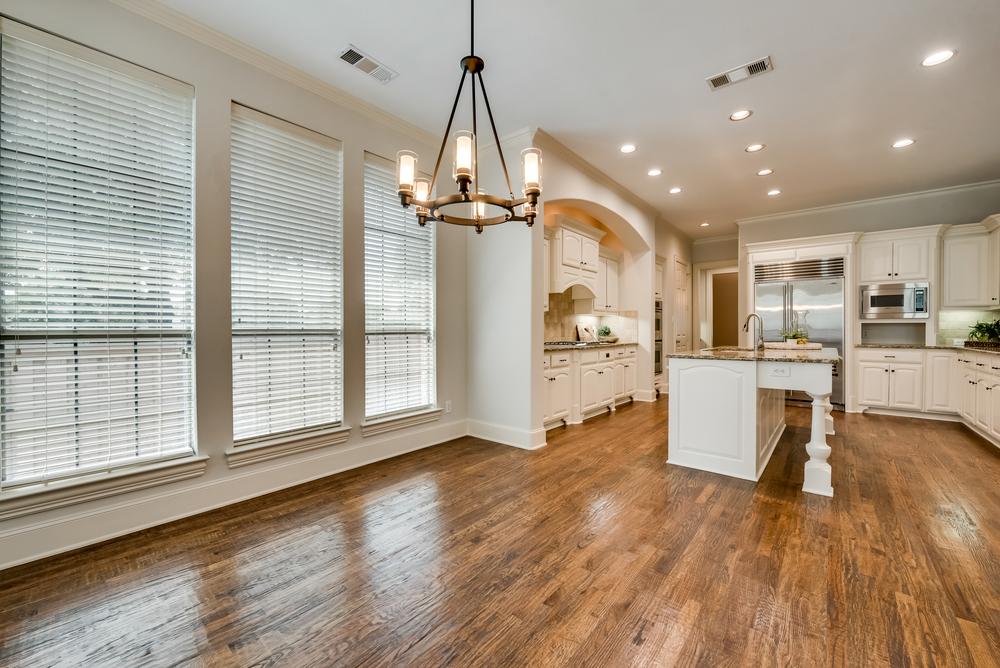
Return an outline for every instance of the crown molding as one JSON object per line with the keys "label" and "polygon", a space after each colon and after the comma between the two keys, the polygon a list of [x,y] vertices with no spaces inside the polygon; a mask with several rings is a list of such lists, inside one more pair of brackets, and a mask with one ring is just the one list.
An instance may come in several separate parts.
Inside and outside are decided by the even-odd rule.
{"label": "crown molding", "polygon": [[290,83],[423,143],[435,146],[441,139],[431,133],[272,56],[154,0],[108,0],[113,4],[146,18]]}
{"label": "crown molding", "polygon": [[661,213],[654,207],[630,191],[622,185],[584,159],[540,128],[534,128],[533,135],[533,143],[536,147],[550,151],[590,178],[643,211],[655,219],[659,219],[671,224],[661,217]]}
{"label": "crown molding", "polygon": [[726,236],[704,238],[693,241],[692,245],[696,245],[714,243],[720,242],[739,241],[739,235],[728,235]]}
{"label": "crown molding", "polygon": [[919,199],[935,195],[952,192],[972,191],[1000,186],[1000,179],[987,181],[909,193],[811,208],[792,211],[778,214],[739,219],[735,222],[738,226],[768,222],[809,214],[835,210],[865,207],[888,202],[911,199]]}

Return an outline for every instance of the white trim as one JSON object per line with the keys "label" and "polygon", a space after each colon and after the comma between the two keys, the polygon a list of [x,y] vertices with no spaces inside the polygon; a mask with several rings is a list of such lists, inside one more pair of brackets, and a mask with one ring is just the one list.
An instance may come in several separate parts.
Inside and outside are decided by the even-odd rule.
{"label": "white trim", "polygon": [[533,134],[533,142],[536,147],[550,151],[575,168],[583,174],[656,219],[662,215],[656,208],[633,193],[540,128],[535,128]]}
{"label": "white trim", "polygon": [[351,428],[345,425],[333,428],[275,438],[270,438],[240,445],[235,445],[225,451],[229,468],[235,468],[315,449],[343,444],[349,439]]}
{"label": "white trim", "polygon": [[698,239],[692,242],[692,245],[726,242],[739,240],[739,235],[726,235],[728,236],[709,237]]}
{"label": "white trim", "polygon": [[61,479],[0,492],[0,521],[6,520],[148,488],[197,477],[203,475],[207,466],[208,456],[195,456],[159,462],[144,466]]}
{"label": "white trim", "polygon": [[932,413],[894,409],[862,406],[858,412],[862,414],[880,415],[931,420],[951,422],[963,422],[962,417],[956,413]]}
{"label": "white trim", "polygon": [[916,192],[869,199],[797,210],[777,214],[752,217],[736,220],[737,226],[767,222],[814,213],[869,206],[898,200],[917,199],[950,192],[958,192],[990,188],[1000,185],[1000,179]]}
{"label": "white trim", "polygon": [[493,442],[528,450],[538,449],[546,444],[544,428],[530,431],[478,420],[468,420],[468,435]]}
{"label": "white trim", "polygon": [[85,46],[20,23],[5,17],[0,17],[0,32],[13,37],[119,73],[171,91],[188,98],[193,98],[195,94],[194,86],[151,70]]}
{"label": "white trim", "polygon": [[[710,316],[713,312],[713,290],[710,286],[716,273],[739,273],[739,265],[737,260],[720,260],[694,264],[692,270],[693,279],[692,312],[692,332],[697,334],[698,340],[690,349],[695,350],[701,348],[701,342],[705,341],[706,347],[712,347],[714,343],[714,322]],[[737,312],[737,322],[740,317]],[[702,337],[703,332],[706,336]]]}
{"label": "white trim", "polygon": [[361,423],[361,432],[363,438],[422,424],[438,421],[443,411],[439,406],[404,414],[368,420]]}
{"label": "white trim", "polygon": [[161,493],[108,506],[0,532],[0,570],[97,543],[257,497],[462,437],[467,434],[466,422],[461,420],[385,439],[360,443],[353,446],[253,468],[218,479],[167,490]]}
{"label": "white trim", "polygon": [[651,390],[637,390],[633,396],[633,400],[641,402],[655,402],[658,398],[658,394],[655,388]]}
{"label": "white trim", "polygon": [[429,132],[276,58],[185,15],[154,0],[109,0],[114,4],[204,44],[238,60],[285,80],[301,88],[430,146],[436,146],[441,138]]}

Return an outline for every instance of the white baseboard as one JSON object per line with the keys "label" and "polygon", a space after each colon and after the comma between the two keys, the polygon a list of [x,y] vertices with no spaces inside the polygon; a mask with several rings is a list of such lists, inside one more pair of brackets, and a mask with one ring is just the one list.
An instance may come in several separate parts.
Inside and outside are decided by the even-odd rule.
{"label": "white baseboard", "polygon": [[901,417],[929,420],[956,422],[963,422],[962,418],[959,414],[935,413],[931,413],[893,409],[877,408],[867,407],[859,412],[865,414],[883,415]]}
{"label": "white baseboard", "polygon": [[469,419],[468,424],[468,435],[503,444],[527,450],[537,449],[545,445],[545,430],[524,430],[488,422]]}
{"label": "white baseboard", "polygon": [[655,389],[653,390],[638,390],[633,397],[635,401],[646,402],[653,402],[657,400],[657,393]]}
{"label": "white baseboard", "polygon": [[100,508],[24,525],[0,532],[0,570],[22,564],[205,512],[228,505],[465,436],[468,432],[467,421],[461,420],[378,440],[367,439],[352,446],[318,452],[314,456],[244,467],[221,478],[170,489],[166,486],[162,492]]}

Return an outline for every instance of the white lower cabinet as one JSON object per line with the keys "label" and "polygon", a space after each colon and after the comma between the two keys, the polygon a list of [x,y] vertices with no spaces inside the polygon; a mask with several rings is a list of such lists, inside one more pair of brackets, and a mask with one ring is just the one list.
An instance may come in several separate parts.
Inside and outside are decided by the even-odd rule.
{"label": "white lower cabinet", "polygon": [[976,402],[977,396],[976,391],[977,379],[975,370],[964,369],[962,377],[962,416],[968,423],[975,423],[976,419]]}
{"label": "white lower cabinet", "polygon": [[547,408],[545,416],[545,421],[567,418],[570,413],[571,403],[571,393],[572,385],[568,369],[551,369],[546,373],[547,399]]}
{"label": "white lower cabinet", "polygon": [[991,416],[991,423],[989,432],[992,437],[1000,442],[1000,377],[994,377],[991,381],[988,394],[989,396],[989,409]]}
{"label": "white lower cabinet", "polygon": [[926,380],[925,410],[932,412],[953,413],[958,412],[959,403],[957,395],[957,365],[956,354],[952,352],[940,352],[932,350],[927,350],[925,366],[927,374]]}
{"label": "white lower cabinet", "polygon": [[546,426],[555,426],[561,421],[576,423],[607,410],[614,410],[616,405],[633,397],[637,389],[637,370],[636,366],[637,348],[633,343],[615,346],[546,353],[543,357],[543,372],[545,383],[543,421]]}
{"label": "white lower cabinet", "polygon": [[587,412],[595,409],[600,406],[600,369],[594,366],[581,369],[580,378],[580,408],[582,412]]}
{"label": "white lower cabinet", "polygon": [[889,365],[880,363],[869,363],[861,362],[858,367],[859,389],[859,404],[866,406],[881,407],[889,407]]}
{"label": "white lower cabinet", "polygon": [[977,375],[975,387],[976,401],[976,410],[975,423],[978,428],[988,433],[991,428],[991,417],[992,403],[990,399],[991,390],[990,387],[993,377],[980,373]]}
{"label": "white lower cabinet", "polygon": [[916,364],[894,364],[890,366],[889,381],[889,407],[894,409],[911,410],[923,410],[923,366]]}

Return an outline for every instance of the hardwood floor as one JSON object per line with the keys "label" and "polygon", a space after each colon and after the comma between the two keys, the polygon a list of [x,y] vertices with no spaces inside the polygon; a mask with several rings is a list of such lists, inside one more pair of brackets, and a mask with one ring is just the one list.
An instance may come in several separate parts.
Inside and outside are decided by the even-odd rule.
{"label": "hardwood floor", "polygon": [[833,451],[835,499],[801,493],[809,415],[805,409],[788,409],[789,426],[759,484],[667,465],[666,399],[549,432],[549,446],[531,453],[469,437],[0,574],[0,665],[5,667],[76,666],[339,666],[844,666],[998,666],[1000,648],[1000,451],[957,424],[878,416],[837,415]]}

